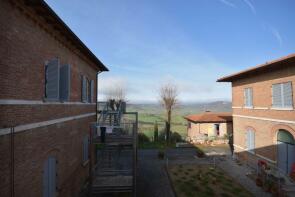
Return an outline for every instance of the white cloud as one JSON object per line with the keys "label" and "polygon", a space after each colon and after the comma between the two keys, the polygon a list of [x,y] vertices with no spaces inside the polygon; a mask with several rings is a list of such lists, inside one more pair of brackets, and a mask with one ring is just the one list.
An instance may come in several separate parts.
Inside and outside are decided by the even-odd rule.
{"label": "white cloud", "polygon": [[252,4],[250,0],[242,0],[245,2],[252,12],[252,13],[256,15],[256,9],[253,4]]}
{"label": "white cloud", "polygon": [[269,28],[271,32],[278,42],[281,47],[283,42],[282,37],[278,30],[274,27],[269,25]]}
{"label": "white cloud", "polygon": [[236,5],[232,3],[227,0],[219,0],[220,2],[226,5],[231,7],[236,8]]}
{"label": "white cloud", "polygon": [[101,77],[101,75],[99,75],[98,80],[98,100],[105,100],[108,95],[109,91],[113,89],[115,87],[120,87],[127,91],[130,89],[127,89],[128,85],[128,83],[127,79],[120,77],[113,76],[111,77]]}

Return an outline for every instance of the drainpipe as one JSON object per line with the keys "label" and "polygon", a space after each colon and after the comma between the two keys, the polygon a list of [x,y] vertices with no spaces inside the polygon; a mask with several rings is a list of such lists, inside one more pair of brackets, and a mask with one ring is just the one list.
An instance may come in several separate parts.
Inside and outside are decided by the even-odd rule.
{"label": "drainpipe", "polygon": [[[90,192],[92,196],[92,178],[93,180],[92,171],[92,161],[93,163],[92,150],[93,150],[92,147],[93,136],[93,132],[92,132],[95,127],[96,130],[96,123],[94,127],[94,125],[90,125],[90,136],[89,134],[90,138],[90,142],[89,147],[90,145],[89,151],[90,149],[89,168],[89,175],[90,179],[89,182]],[[98,107],[97,109],[98,105],[97,97],[98,89],[98,75],[103,71],[98,71],[96,75],[96,101],[95,99],[96,107],[96,121],[95,121],[97,124],[98,114]],[[96,148],[94,145],[94,151],[95,155],[94,158],[96,158]]]}
{"label": "drainpipe", "polygon": [[11,127],[10,129],[11,131],[10,135],[11,137],[10,144],[11,152],[11,156],[10,154],[11,158],[11,197],[14,197],[14,127]]}
{"label": "drainpipe", "polygon": [[98,108],[97,110],[98,104],[97,105],[98,100],[97,102],[98,87],[98,76],[101,72],[102,74],[102,71],[98,71],[96,77],[96,102],[95,100],[96,104],[96,122],[98,118],[98,112],[97,114]]}

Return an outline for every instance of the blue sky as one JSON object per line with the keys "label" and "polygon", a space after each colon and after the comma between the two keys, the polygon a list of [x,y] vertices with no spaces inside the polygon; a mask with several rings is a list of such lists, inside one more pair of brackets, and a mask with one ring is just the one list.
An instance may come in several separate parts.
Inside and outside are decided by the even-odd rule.
{"label": "blue sky", "polygon": [[179,98],[181,102],[193,102],[223,100],[231,100],[231,94],[230,83],[215,83],[218,78],[270,60],[278,58],[295,52],[295,26],[291,23],[295,17],[295,1],[291,0],[167,0],[90,0],[86,2],[79,0],[65,1],[45,0],[51,7],[102,62],[109,68],[110,72],[100,74],[98,83],[99,87],[99,98],[104,99],[103,93],[113,84],[119,84],[127,88],[127,97],[130,102],[157,101],[158,97],[157,91],[161,85],[167,81],[171,81],[177,84],[180,93]]}

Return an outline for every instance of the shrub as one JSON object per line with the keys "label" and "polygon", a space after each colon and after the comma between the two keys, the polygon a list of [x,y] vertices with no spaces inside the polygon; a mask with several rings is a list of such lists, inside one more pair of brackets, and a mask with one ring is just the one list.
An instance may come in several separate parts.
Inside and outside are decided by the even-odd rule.
{"label": "shrub", "polygon": [[170,138],[171,142],[175,142],[174,143],[178,142],[182,142],[182,138],[180,134],[176,132],[173,132]]}
{"label": "shrub", "polygon": [[158,125],[157,121],[155,121],[154,128],[154,141],[157,142],[159,137],[158,130]]}
{"label": "shrub", "polygon": [[194,148],[196,148],[197,156],[200,157],[204,157],[205,155],[204,151],[201,149],[197,147]]}
{"label": "shrub", "polygon": [[143,133],[138,133],[138,141],[139,143],[143,143],[150,142],[150,139]]}
{"label": "shrub", "polygon": [[158,140],[161,141],[165,141],[166,136],[165,131],[166,130],[161,130],[159,133]]}
{"label": "shrub", "polygon": [[160,159],[164,159],[165,154],[164,151],[165,150],[159,150],[158,155],[159,160]]}

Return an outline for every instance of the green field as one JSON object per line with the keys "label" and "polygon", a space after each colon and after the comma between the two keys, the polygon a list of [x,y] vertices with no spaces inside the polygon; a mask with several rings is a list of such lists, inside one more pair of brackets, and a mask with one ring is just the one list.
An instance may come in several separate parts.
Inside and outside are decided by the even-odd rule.
{"label": "green field", "polygon": [[[157,120],[158,126],[159,132],[160,132],[164,131],[165,125],[165,115],[163,114],[155,114],[139,113],[139,132],[141,132],[148,136],[150,138],[152,138],[154,131],[154,125]],[[172,119],[171,130],[172,132],[176,132],[179,133],[182,137],[186,137],[186,122],[182,115],[180,114],[174,114]]]}

